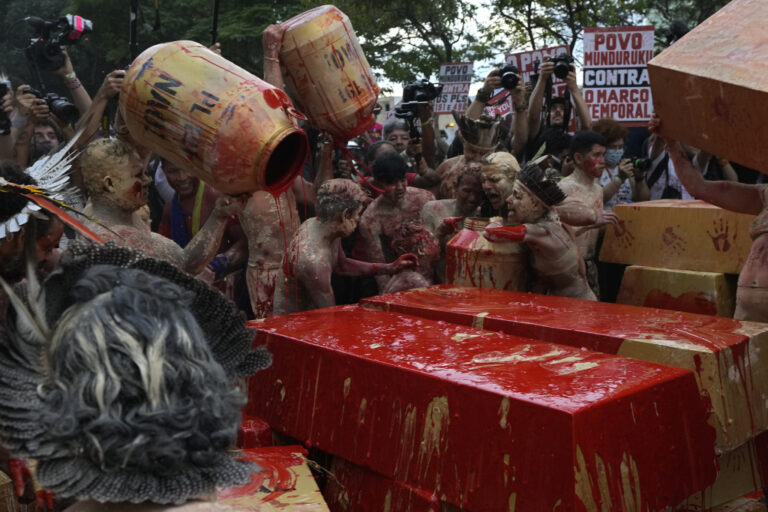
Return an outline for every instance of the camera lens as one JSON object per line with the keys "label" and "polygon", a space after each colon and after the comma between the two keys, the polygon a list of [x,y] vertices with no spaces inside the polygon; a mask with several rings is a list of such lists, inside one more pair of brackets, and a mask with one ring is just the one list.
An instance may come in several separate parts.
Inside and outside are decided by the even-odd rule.
{"label": "camera lens", "polygon": [[51,93],[46,96],[46,101],[52,113],[57,117],[66,123],[70,124],[76,122],[79,117],[79,112],[73,104],[67,100],[53,93]]}

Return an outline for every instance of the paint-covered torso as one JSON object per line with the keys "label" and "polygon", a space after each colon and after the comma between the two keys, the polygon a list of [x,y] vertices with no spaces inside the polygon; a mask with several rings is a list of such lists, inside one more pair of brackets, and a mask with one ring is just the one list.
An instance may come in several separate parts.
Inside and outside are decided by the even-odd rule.
{"label": "paint-covered torso", "polygon": [[761,212],[754,220],[750,228],[750,232],[753,242],[749,255],[739,275],[737,295],[737,307],[734,317],[737,318],[757,321],[768,322],[768,185],[764,185],[760,191],[763,208]]}
{"label": "paint-covered torso", "polygon": [[[603,211],[603,203],[602,188],[596,178],[588,185],[577,180],[575,174],[579,171],[574,171],[574,173],[560,181],[560,186],[569,198],[574,198],[579,200],[597,213]],[[599,230],[592,229],[583,231],[576,237],[576,242],[581,255],[585,259],[595,259],[596,246],[599,235]]]}

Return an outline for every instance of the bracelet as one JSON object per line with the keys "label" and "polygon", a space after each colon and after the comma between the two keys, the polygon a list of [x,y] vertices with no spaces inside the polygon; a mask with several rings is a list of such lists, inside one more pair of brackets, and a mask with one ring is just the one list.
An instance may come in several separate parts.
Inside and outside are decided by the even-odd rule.
{"label": "bracelet", "polygon": [[82,85],[79,79],[75,78],[75,79],[67,81],[66,83],[67,87],[71,90],[74,90],[78,88]]}
{"label": "bracelet", "polygon": [[430,125],[431,125],[432,121],[431,119],[426,120],[428,121],[423,121],[421,124],[422,127],[426,127]]}
{"label": "bracelet", "polygon": [[76,73],[73,71],[69,73],[66,73],[63,77],[65,81],[72,81],[76,79]]}
{"label": "bracelet", "polygon": [[267,60],[275,62],[279,62],[279,60],[278,58],[265,56],[264,59]]}
{"label": "bracelet", "polygon": [[475,97],[475,100],[484,104],[487,104],[490,99],[491,95],[491,92],[481,88],[477,93]]}

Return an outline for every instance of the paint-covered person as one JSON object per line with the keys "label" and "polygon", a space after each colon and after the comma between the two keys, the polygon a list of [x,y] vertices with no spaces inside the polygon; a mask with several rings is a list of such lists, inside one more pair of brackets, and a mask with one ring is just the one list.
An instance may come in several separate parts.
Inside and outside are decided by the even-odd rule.
{"label": "paint-covered person", "polygon": [[615,222],[615,215],[611,212],[603,212],[603,188],[599,181],[605,168],[606,141],[602,135],[592,131],[580,131],[571,140],[570,157],[574,164],[574,171],[560,182],[560,187],[569,199],[571,205],[578,205],[577,209],[567,209],[567,204],[557,211],[563,221],[571,226],[589,226],[576,231],[576,241],[587,268],[587,278],[591,288],[597,296],[599,290],[596,259],[596,251],[599,234],[598,228],[610,222]]}
{"label": "paint-covered person", "polygon": [[[396,257],[392,248],[392,241],[398,237],[397,228],[405,221],[420,219],[421,211],[425,203],[435,199],[433,195],[425,190],[405,186],[407,167],[404,161],[396,154],[385,153],[377,158],[373,166],[373,173],[377,184],[384,192],[367,207],[360,221],[358,245],[364,260],[376,263],[386,263],[395,261]],[[388,275],[378,275],[376,279],[379,291],[383,293],[390,279]]]}
{"label": "paint-covered person", "polygon": [[453,116],[458,128],[457,134],[463,145],[463,154],[447,159],[438,167],[437,172],[442,178],[439,195],[439,199],[454,199],[456,195],[458,176],[468,162],[483,162],[483,157],[495,151],[501,139],[501,122],[498,116],[494,118],[483,114],[476,119],[472,119],[465,115],[454,112]]}
{"label": "paint-covered person", "polygon": [[506,217],[507,213],[507,205],[506,200],[512,192],[515,180],[520,168],[518,161],[512,154],[505,152],[496,152],[487,155],[483,158],[481,170],[481,182],[487,201],[483,208],[482,216],[487,217],[499,216]]}
{"label": "paint-covered person", "polygon": [[513,224],[504,226],[499,223],[489,224],[484,234],[491,242],[524,242],[530,250],[531,265],[534,275],[532,291],[538,293],[591,300],[597,300],[586,280],[584,263],[574,239],[567,227],[562,224],[553,208],[567,197],[557,183],[558,170],[552,169],[544,169],[534,162],[527,165],[518,175],[513,187],[512,193],[507,200],[507,221]]}
{"label": "paint-covered person", "polygon": [[201,272],[217,253],[230,217],[239,214],[244,204],[236,198],[220,197],[216,200],[212,213],[184,248],[179,247],[175,242],[159,234],[151,232],[148,224],[135,222],[134,212],[146,206],[151,179],[146,176],[141,160],[133,148],[121,140],[102,138],[89,143],[79,158],[85,186],[89,196],[86,212],[109,229],[94,223],[88,223],[90,228],[104,239],[125,246],[141,250],[150,255],[170,262],[189,273],[194,274]]}
{"label": "paint-covered person", "polygon": [[[172,199],[165,204],[158,232],[171,239],[184,249],[213,213],[217,200],[224,195],[167,160],[162,160],[163,172],[169,184],[175,193]],[[234,299],[234,286],[240,283],[231,283],[226,287],[225,275],[229,281],[236,279],[231,274],[241,268],[247,257],[247,243],[243,232],[236,218],[232,217],[228,220],[224,236],[215,256],[208,264],[200,277],[206,279],[231,299]]]}
{"label": "paint-covered person", "polygon": [[[341,239],[355,232],[366,197],[361,188],[352,181],[344,179],[333,179],[325,182],[318,191],[317,217],[309,219],[302,224],[291,240],[278,277],[274,297],[274,314],[283,314],[331,306],[336,304],[330,276],[335,273],[349,276],[390,275],[414,266],[415,256],[407,254],[388,264],[371,263],[348,258],[341,247]],[[395,155],[398,160],[403,161],[399,156]]]}
{"label": "paint-covered person", "polygon": [[437,238],[441,248],[441,257],[436,263],[436,279],[440,282],[444,282],[445,274],[445,246],[450,239],[457,230],[461,219],[480,215],[480,208],[484,200],[484,196],[481,179],[481,164],[474,162],[469,162],[459,175],[456,198],[430,201],[423,206],[421,213],[421,218],[426,228]]}

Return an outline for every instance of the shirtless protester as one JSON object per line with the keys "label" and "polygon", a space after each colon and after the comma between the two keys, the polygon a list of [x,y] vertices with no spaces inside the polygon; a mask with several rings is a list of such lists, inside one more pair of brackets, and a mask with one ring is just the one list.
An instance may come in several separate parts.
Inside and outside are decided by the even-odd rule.
{"label": "shirtless protester", "polygon": [[[700,171],[695,168],[679,142],[668,137],[664,137],[669,155],[679,179],[692,196],[728,210],[736,212],[757,215],[750,228],[750,233],[753,243],[748,257],[739,275],[734,318],[768,323],[768,184],[753,185],[729,181],[706,181]],[[650,125],[651,131],[660,137],[661,119],[654,116]]]}
{"label": "shirtless protester", "polygon": [[439,195],[441,199],[450,199],[456,197],[456,193],[458,177],[465,165],[470,162],[481,162],[484,156],[495,151],[501,138],[501,123],[499,117],[493,118],[483,114],[477,119],[471,119],[465,115],[453,111],[453,115],[458,129],[457,135],[463,143],[464,150],[463,154],[446,160],[438,167],[437,172],[442,178]]}
{"label": "shirtless protester", "polygon": [[[603,189],[599,181],[605,168],[605,156],[607,144],[603,136],[595,132],[585,130],[576,134],[571,141],[570,155],[575,166],[574,171],[560,182],[560,187],[568,198],[569,204],[562,207],[558,212],[563,221],[572,226],[589,226],[578,230],[575,234],[580,253],[586,265],[587,279],[593,291],[598,295],[599,289],[596,258],[599,233],[598,228],[608,223],[616,223],[616,217],[614,213],[603,210]],[[575,215],[573,209],[568,207],[576,204],[582,211],[580,215]]]}
{"label": "shirtless protester", "polygon": [[324,183],[318,191],[317,217],[309,219],[302,224],[290,242],[276,285],[274,303],[274,314],[283,314],[331,306],[336,304],[330,278],[333,273],[354,276],[393,274],[415,265],[415,255],[407,254],[388,264],[369,263],[346,257],[340,243],[341,239],[349,235],[356,229],[366,196],[357,184],[347,179],[332,179]]}
{"label": "shirtless protester", "polygon": [[506,200],[512,192],[515,180],[520,168],[518,161],[512,154],[505,152],[495,152],[483,157],[482,174],[482,187],[488,201],[483,216],[488,217],[497,216],[506,217],[507,211],[507,205]]}
{"label": "shirtless protester", "polygon": [[[421,210],[426,203],[434,199],[433,195],[425,190],[406,186],[406,175],[407,167],[400,155],[385,153],[377,158],[373,166],[373,173],[377,184],[384,192],[368,206],[360,221],[359,236],[358,243],[365,260],[376,263],[393,262],[396,258],[391,245],[398,236],[398,228],[405,220],[420,219]],[[379,291],[383,293],[390,279],[389,275],[378,275],[376,279]]]}
{"label": "shirtless protester", "polygon": [[[166,160],[163,160],[162,168],[170,186],[176,192],[171,201],[165,204],[158,232],[177,243],[183,249],[212,214],[217,199],[224,194],[207,185],[198,178],[188,173]],[[215,257],[211,260],[200,277],[210,282],[230,299],[234,299],[234,272],[241,268],[246,258],[246,240],[238,222],[234,219],[230,218],[227,224],[225,235]]]}
{"label": "shirtless protester", "polygon": [[480,216],[480,207],[484,198],[481,182],[480,164],[472,162],[465,166],[458,177],[456,198],[430,201],[424,205],[420,214],[425,227],[437,238],[441,248],[441,256],[436,265],[436,277],[439,282],[444,282],[445,266],[445,246],[458,228],[458,224],[464,217]]}
{"label": "shirtless protester", "polygon": [[498,222],[488,225],[484,234],[487,239],[493,242],[525,242],[529,248],[531,255],[531,266],[534,273],[533,292],[589,300],[597,300],[586,280],[584,264],[572,234],[561,223],[553,207],[564,200],[566,196],[558,185],[556,177],[558,173],[555,169],[544,169],[534,162],[529,164],[518,176],[511,194],[507,200],[508,206],[508,221],[516,225],[501,226]]}
{"label": "shirtless protester", "polygon": [[119,245],[141,250],[154,257],[168,261],[189,274],[198,274],[215,257],[225,231],[229,217],[236,215],[242,210],[242,204],[239,200],[227,197],[218,198],[212,213],[197,233],[183,249],[171,240],[159,234],[151,232],[148,224],[135,224],[133,214],[147,204],[148,188],[151,181],[144,173],[142,164],[133,148],[121,140],[101,138],[91,142],[80,155],[80,165],[89,199],[86,209],[87,214],[105,225],[108,229],[94,223],[89,223],[89,227],[106,241],[113,241]]}

